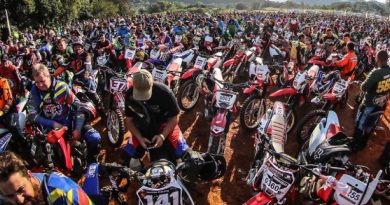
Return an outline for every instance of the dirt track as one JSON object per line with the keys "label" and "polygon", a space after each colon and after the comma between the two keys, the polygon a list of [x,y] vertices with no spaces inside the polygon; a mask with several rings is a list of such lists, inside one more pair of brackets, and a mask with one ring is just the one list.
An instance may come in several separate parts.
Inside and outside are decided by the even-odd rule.
{"label": "dirt track", "polygon": [[[230,204],[234,205],[242,204],[252,196],[251,190],[244,180],[253,158],[254,146],[254,133],[247,133],[244,129],[240,129],[238,117],[238,112],[233,117],[235,118],[230,127],[230,131],[227,138],[225,156],[228,164],[226,173],[223,178],[211,182],[194,184],[194,186],[188,187],[196,203],[202,205],[210,204],[215,205]],[[190,112],[181,114],[179,124],[189,146],[198,151],[206,152],[209,134],[209,123],[202,116],[202,106],[199,102],[197,107]],[[362,151],[352,156],[355,163],[360,164],[364,164],[372,169],[372,173],[376,173],[377,170],[381,168],[377,161],[385,143],[390,140],[390,110],[388,110],[383,118],[387,119],[387,126],[385,131],[376,131],[371,138],[367,147]],[[336,110],[339,116],[342,129],[350,137],[353,133],[353,121],[356,110],[356,106],[353,100],[358,89],[357,84],[350,88],[349,102],[345,109],[340,110]],[[114,161],[119,158],[120,151],[114,151],[110,146],[104,145],[102,151],[106,162]],[[294,137],[294,129],[289,136],[286,148],[286,153],[296,157],[298,147]],[[136,204],[135,200],[136,196],[134,190],[129,190],[128,195],[128,204]],[[239,104],[243,102],[244,96],[240,96]],[[291,202],[288,204],[301,204],[298,202]],[[306,113],[301,112],[298,119]],[[106,144],[108,140],[104,139],[102,144]],[[308,110],[309,106],[300,110]],[[104,128],[99,126],[104,134]],[[382,125],[386,124],[382,122]]]}

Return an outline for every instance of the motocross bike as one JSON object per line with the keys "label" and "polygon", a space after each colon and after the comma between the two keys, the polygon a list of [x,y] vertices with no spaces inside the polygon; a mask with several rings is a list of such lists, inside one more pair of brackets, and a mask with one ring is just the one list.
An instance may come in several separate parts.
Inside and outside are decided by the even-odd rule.
{"label": "motocross bike", "polygon": [[305,195],[307,199],[316,203],[322,204],[322,203],[338,205],[363,205],[368,204],[378,186],[382,174],[382,170],[378,171],[377,175],[373,178],[370,173],[366,172],[361,168],[364,166],[356,166],[352,172],[348,172],[345,168],[325,168],[327,172],[337,172],[336,177],[331,175],[322,174],[323,170],[320,166],[316,167],[314,166],[310,168],[306,167],[305,170],[313,176],[310,177],[306,177],[301,180],[301,184],[304,188],[299,192]]}
{"label": "motocross bike", "polygon": [[247,50],[241,44],[238,50],[232,58],[224,62],[222,67],[223,71],[224,80],[232,83],[236,77],[239,72],[242,72],[242,66],[244,67],[248,64],[246,63],[253,61],[256,57],[257,55],[261,53],[261,49],[258,47],[253,47]]}
{"label": "motocross bike", "polygon": [[67,126],[60,129],[45,132],[43,128],[37,125],[27,125],[25,135],[30,148],[30,153],[36,164],[31,170],[34,172],[41,172],[45,170],[56,170],[61,172],[68,176],[71,176],[77,178],[81,176],[82,172],[86,165],[87,147],[85,140],[77,141],[73,141],[69,139],[71,137],[67,130]]}
{"label": "motocross bike", "polygon": [[284,107],[281,102],[275,102],[272,109],[269,109],[262,117],[255,140],[255,157],[250,170],[246,179],[247,184],[251,186],[254,191],[258,193],[245,204],[251,205],[254,204],[284,204],[288,195],[291,190],[294,190],[295,174],[298,170],[289,166],[289,161],[295,162],[296,160],[289,156],[283,153],[285,144],[287,138],[286,127],[286,120]]}
{"label": "motocross bike", "polygon": [[273,85],[273,82],[270,75],[270,71],[267,65],[263,65],[262,59],[256,56],[256,60],[251,62],[249,68],[249,79],[253,79],[249,83],[249,87],[244,89],[243,94],[250,94],[244,101],[240,110],[240,125],[247,129],[252,131],[256,129],[260,122],[261,117],[265,112],[266,106],[265,101],[265,97],[269,87]]}
{"label": "motocross bike", "polygon": [[[132,180],[138,181],[141,186],[137,191],[138,205],[149,204],[164,204],[191,205],[195,204],[189,192],[183,182],[193,182],[187,180],[193,177],[193,180],[201,179],[206,180],[211,180],[204,178],[199,178],[199,174],[211,167],[217,170],[215,178],[219,178],[224,174],[226,163],[224,159],[205,154],[201,154],[199,158],[191,159],[186,159],[177,165],[163,158],[153,161],[150,166],[139,171],[113,163],[98,164],[96,163],[89,165],[86,174],[86,179],[83,186],[85,191],[96,204],[107,204],[110,199],[114,199],[121,204],[127,204],[119,193],[124,193]],[[111,185],[100,188],[100,183],[99,176],[105,176],[108,175]],[[123,178],[127,179],[126,185],[119,187],[119,184]],[[194,172],[194,177],[185,173],[190,171]]]}
{"label": "motocross bike", "polygon": [[345,107],[348,97],[348,88],[351,82],[351,78],[344,80],[340,78],[334,85],[331,91],[326,93],[321,96],[316,96],[310,101],[315,104],[323,104],[320,109],[313,110],[306,114],[297,124],[296,135],[297,141],[301,144],[305,142],[310,136],[315,127],[323,117],[326,117],[327,111],[332,110],[338,105]]}
{"label": "motocross bike", "polygon": [[223,81],[222,73],[219,68],[214,68],[213,73],[209,73],[204,79],[205,80],[200,79],[202,86],[202,90],[205,94],[204,102],[205,104],[204,117],[209,120],[211,117],[210,134],[208,146],[208,153],[216,155],[224,155],[226,141],[226,137],[229,130],[231,119],[231,113],[237,111],[236,103],[237,95],[239,94],[233,91],[234,88],[240,88],[247,85],[246,83],[242,84],[234,84]]}
{"label": "motocross bike", "polygon": [[124,92],[132,86],[131,74],[139,70],[143,67],[143,63],[138,62],[125,73],[123,72],[116,72],[111,68],[106,66],[102,66],[101,72],[103,72],[104,81],[103,100],[104,108],[107,112],[106,120],[107,134],[110,142],[114,147],[118,147],[122,144],[125,133],[124,113],[125,109],[125,105]]}
{"label": "motocross bike", "polygon": [[183,52],[174,54],[172,57],[172,61],[170,62],[166,68],[162,67],[153,66],[153,64],[150,64],[149,68],[152,68],[152,77],[153,75],[155,81],[163,83],[167,85],[173,92],[176,95],[180,86],[180,77],[184,68],[191,63],[195,55],[196,51],[196,49],[190,49]]}
{"label": "motocross bike", "polygon": [[201,84],[198,83],[202,80],[197,78],[205,73],[210,72],[215,68],[217,68],[222,65],[223,61],[226,57],[228,50],[225,50],[225,52],[218,52],[212,56],[205,55],[201,54],[198,55],[192,68],[188,69],[181,77],[180,81],[180,86],[178,90],[177,97],[179,106],[182,110],[187,111],[191,110],[197,103],[199,99],[201,92],[200,93],[201,88]]}
{"label": "motocross bike", "polygon": [[309,87],[311,83],[314,79],[318,71],[318,67],[313,66],[308,70],[298,72],[294,79],[293,84],[291,88],[284,88],[277,91],[271,94],[270,93],[270,97],[287,96],[289,97],[286,103],[287,113],[286,115],[288,123],[287,127],[287,131],[290,132],[295,125],[296,117],[295,111],[298,106],[306,101],[306,99],[310,93],[309,91]]}

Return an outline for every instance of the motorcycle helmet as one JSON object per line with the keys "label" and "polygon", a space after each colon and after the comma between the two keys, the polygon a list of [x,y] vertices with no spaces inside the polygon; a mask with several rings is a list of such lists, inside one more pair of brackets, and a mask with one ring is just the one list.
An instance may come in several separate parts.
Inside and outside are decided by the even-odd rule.
{"label": "motorcycle helmet", "polygon": [[142,183],[146,186],[151,188],[158,189],[165,186],[174,181],[174,179],[175,171],[173,163],[167,160],[160,160],[158,161],[153,163],[153,165],[146,171],[145,175],[145,179]]}
{"label": "motorcycle helmet", "polygon": [[97,117],[97,113],[96,109],[92,103],[93,102],[85,102],[87,103],[83,103],[83,105],[78,108],[78,111],[81,112],[86,115],[86,119],[88,120],[92,120],[96,118]]}

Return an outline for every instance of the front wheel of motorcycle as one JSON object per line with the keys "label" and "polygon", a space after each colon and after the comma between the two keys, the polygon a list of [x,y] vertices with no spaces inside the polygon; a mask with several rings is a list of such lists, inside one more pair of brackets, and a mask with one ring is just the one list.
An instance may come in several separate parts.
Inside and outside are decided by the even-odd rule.
{"label": "front wheel of motorcycle", "polygon": [[257,95],[251,95],[244,101],[240,112],[240,125],[244,127],[246,129],[252,131],[256,130],[260,123],[261,118],[263,115],[265,111],[265,106],[264,99]]}
{"label": "front wheel of motorcycle", "polygon": [[117,148],[118,147],[122,144],[124,138],[125,132],[125,128],[124,119],[122,113],[119,109],[114,109],[116,110],[109,110],[108,115],[107,113],[107,118],[106,122],[108,139],[113,146]]}
{"label": "front wheel of motorcycle", "polygon": [[184,111],[188,111],[195,107],[195,106],[199,100],[200,94],[198,89],[198,85],[194,81],[190,80],[185,82],[179,87],[177,95],[178,103],[179,107]]}
{"label": "front wheel of motorcycle", "polygon": [[310,138],[310,136],[312,132],[315,128],[322,118],[326,117],[326,111],[322,110],[316,110],[312,111],[307,114],[298,122],[296,132],[296,136],[297,142],[301,145]]}

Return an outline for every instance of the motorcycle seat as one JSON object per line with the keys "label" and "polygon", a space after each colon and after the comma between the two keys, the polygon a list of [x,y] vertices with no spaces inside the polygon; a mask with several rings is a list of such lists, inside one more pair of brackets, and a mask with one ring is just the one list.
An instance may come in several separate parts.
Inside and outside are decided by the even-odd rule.
{"label": "motorcycle seat", "polygon": [[326,162],[332,158],[340,154],[350,154],[351,152],[350,148],[346,145],[332,145],[328,142],[330,141],[324,141],[323,143],[319,145],[312,155],[311,157],[315,159],[314,160],[321,162]]}

